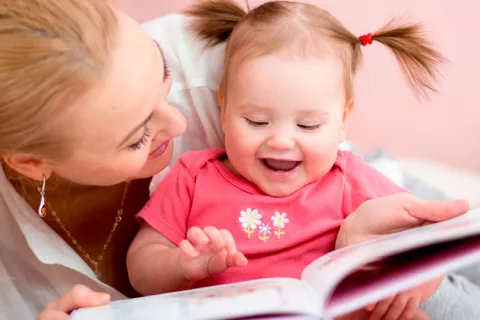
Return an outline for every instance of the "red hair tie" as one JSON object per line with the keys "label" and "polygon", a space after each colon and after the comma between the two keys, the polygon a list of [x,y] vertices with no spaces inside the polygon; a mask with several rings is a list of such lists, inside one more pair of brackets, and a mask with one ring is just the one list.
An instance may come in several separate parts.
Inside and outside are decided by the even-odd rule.
{"label": "red hair tie", "polygon": [[368,33],[368,34],[360,36],[359,38],[362,46],[366,46],[368,44],[372,44],[373,40],[372,42],[372,36],[374,36],[370,33]]}

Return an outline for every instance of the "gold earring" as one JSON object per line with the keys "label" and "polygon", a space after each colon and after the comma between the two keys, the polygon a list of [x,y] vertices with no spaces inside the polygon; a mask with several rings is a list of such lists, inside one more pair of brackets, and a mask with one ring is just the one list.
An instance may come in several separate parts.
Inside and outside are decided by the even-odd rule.
{"label": "gold earring", "polygon": [[43,180],[41,189],[40,193],[41,197],[40,203],[37,214],[42,218],[43,218],[47,215],[47,211],[45,203],[45,194],[46,178],[47,177],[43,176]]}

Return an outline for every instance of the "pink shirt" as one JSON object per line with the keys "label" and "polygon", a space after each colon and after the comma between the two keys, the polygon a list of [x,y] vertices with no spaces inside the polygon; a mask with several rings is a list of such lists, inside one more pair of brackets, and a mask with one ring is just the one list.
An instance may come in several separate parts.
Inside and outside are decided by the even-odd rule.
{"label": "pink shirt", "polygon": [[226,153],[222,150],[204,150],[184,154],[179,159],[138,216],[163,235],[177,245],[185,238],[188,229],[195,226],[202,228],[209,226],[229,230],[234,237],[237,247],[248,259],[248,266],[241,268],[230,268],[226,272],[212,276],[197,283],[195,287],[230,283],[268,277],[288,277],[299,278],[304,267],[317,258],[333,250],[339,228],[343,220],[366,200],[405,191],[351,152],[339,151],[334,167],[320,180],[309,184],[289,196],[278,198],[269,196],[247,181],[234,174],[218,159]]}

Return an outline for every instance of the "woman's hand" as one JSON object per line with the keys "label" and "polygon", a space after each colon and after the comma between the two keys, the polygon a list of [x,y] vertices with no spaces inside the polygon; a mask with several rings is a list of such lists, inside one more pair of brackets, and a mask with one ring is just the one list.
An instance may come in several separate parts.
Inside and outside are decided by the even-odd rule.
{"label": "woman's hand", "polygon": [[442,282],[443,277],[435,279],[414,288],[408,290],[388,299],[369,305],[366,309],[370,314],[368,320],[397,319],[407,320],[428,319],[424,313],[420,308],[419,305],[430,297],[438,288]]}
{"label": "woman's hand", "polygon": [[[367,201],[360,205],[356,211],[348,216],[342,224],[336,242],[336,249],[341,248],[370,240],[379,236],[453,218],[468,211],[469,206],[468,201],[461,200],[449,201],[437,201],[425,200],[406,193],[400,193]],[[366,309],[360,310],[347,316],[348,319],[371,319],[394,318],[400,314],[406,319],[428,319],[425,313],[418,307],[418,303],[424,301],[433,294],[440,284],[442,277],[416,288],[414,300],[406,294],[402,294],[372,305]],[[424,290],[416,290],[420,288]]]}
{"label": "woman's hand", "polygon": [[359,206],[357,210],[348,216],[343,222],[337,236],[336,245],[336,249],[341,248],[373,239],[379,236],[396,232],[434,222],[438,222],[452,218],[467,212],[469,207],[468,201],[463,200],[445,201],[439,201],[425,200],[411,195],[407,193],[400,193],[392,195],[373,199],[365,202]]}
{"label": "woman's hand", "polygon": [[106,304],[110,301],[110,295],[106,293],[101,293],[95,292],[82,285],[76,285],[69,291],[57,299],[49,303],[37,318],[37,320],[67,320],[71,311],[78,308],[100,306]]}

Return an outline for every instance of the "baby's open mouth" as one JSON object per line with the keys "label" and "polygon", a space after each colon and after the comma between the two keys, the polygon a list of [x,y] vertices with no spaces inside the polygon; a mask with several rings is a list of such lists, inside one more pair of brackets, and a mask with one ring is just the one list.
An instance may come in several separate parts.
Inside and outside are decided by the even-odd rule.
{"label": "baby's open mouth", "polygon": [[286,172],[291,171],[297,168],[301,165],[302,161],[284,160],[265,158],[264,159],[260,159],[267,168],[274,171],[281,171]]}

